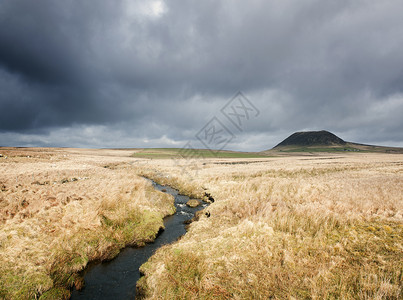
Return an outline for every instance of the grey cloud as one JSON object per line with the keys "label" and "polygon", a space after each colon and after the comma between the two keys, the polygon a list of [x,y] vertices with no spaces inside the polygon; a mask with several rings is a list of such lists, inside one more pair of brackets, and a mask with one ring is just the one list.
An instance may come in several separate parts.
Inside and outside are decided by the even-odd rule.
{"label": "grey cloud", "polygon": [[117,146],[173,146],[192,139],[200,128],[214,116],[219,116],[221,107],[240,89],[261,111],[259,118],[250,121],[229,147],[233,149],[252,150],[272,147],[293,131],[305,129],[326,129],[335,131],[343,138],[360,142],[401,144],[403,140],[402,102],[403,96],[403,22],[400,13],[403,9],[403,2],[395,0],[378,2],[363,1],[262,1],[159,1],[163,11],[153,11],[153,1],[55,1],[2,0],[0,7],[0,144],[36,145]]}

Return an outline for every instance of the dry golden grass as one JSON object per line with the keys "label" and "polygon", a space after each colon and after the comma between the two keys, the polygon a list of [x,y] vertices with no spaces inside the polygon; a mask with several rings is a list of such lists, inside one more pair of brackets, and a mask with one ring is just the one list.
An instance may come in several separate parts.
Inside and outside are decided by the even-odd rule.
{"label": "dry golden grass", "polygon": [[231,160],[203,160],[184,170],[168,160],[155,161],[139,168],[139,172],[161,183],[169,184],[192,196],[201,196],[207,191],[217,200],[208,207],[211,217],[202,216],[198,222],[192,223],[187,234],[177,243],[161,248],[141,269],[147,275],[140,280],[139,286],[149,299],[205,299],[209,298],[230,299],[324,299],[398,299],[402,297],[403,249],[403,156],[380,154],[349,154],[342,157],[330,154],[326,156],[269,158],[254,164],[253,159]]}
{"label": "dry golden grass", "polygon": [[191,162],[166,160],[141,160],[131,157],[132,152],[123,150],[57,149],[27,149],[1,148],[0,167],[0,299],[29,299],[42,295],[42,299],[65,298],[69,296],[68,287],[83,285],[77,274],[91,259],[112,259],[124,245],[141,244],[154,238],[162,223],[162,217],[173,212],[172,198],[154,190],[149,182],[137,175],[144,175],[161,183],[170,185],[195,198],[201,198],[207,191],[216,201],[208,207],[210,218],[202,214],[199,221],[192,223],[187,234],[179,242],[162,247],[141,269],[146,275],[139,284],[147,297],[153,299],[205,299],[210,298],[233,299],[323,299],[398,299],[402,297],[403,251],[403,155],[371,154],[326,155],[249,159],[209,159]]}
{"label": "dry golden grass", "polygon": [[126,245],[141,245],[154,239],[157,232],[163,225],[162,218],[166,215],[174,212],[173,198],[154,190],[149,182],[135,174],[132,164],[131,151],[70,149],[29,149],[1,148],[0,167],[0,298],[11,299],[33,299],[42,294],[42,299],[69,297],[68,288],[74,285],[79,288],[82,284],[82,279],[77,276],[77,272],[83,269],[89,261],[111,259]]}

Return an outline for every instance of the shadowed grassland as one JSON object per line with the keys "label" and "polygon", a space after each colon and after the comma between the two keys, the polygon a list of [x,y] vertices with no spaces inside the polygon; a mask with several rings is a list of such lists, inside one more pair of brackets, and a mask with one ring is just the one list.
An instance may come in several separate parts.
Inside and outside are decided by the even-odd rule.
{"label": "shadowed grassland", "polygon": [[147,149],[141,149],[132,154],[133,157],[144,158],[156,159],[179,158],[217,158],[255,158],[264,157],[267,155],[253,152],[246,152],[224,151],[213,151],[206,149],[193,149],[171,148],[149,148]]}
{"label": "shadowed grassland", "polygon": [[265,151],[261,152],[267,155],[276,155],[290,153],[290,154],[303,153],[337,153],[344,152],[349,153],[349,152],[372,153],[382,153],[399,154],[403,154],[403,148],[392,147],[376,146],[353,143],[348,143],[344,144],[346,145],[336,146],[332,145],[328,146],[324,145],[312,146],[290,145],[291,146],[278,146],[270,150]]}
{"label": "shadowed grassland", "polygon": [[66,299],[70,296],[69,288],[74,287],[79,288],[83,286],[83,280],[77,275],[90,261],[113,259],[123,247],[130,245],[141,246],[153,240],[163,224],[163,217],[174,212],[173,197],[154,190],[150,183],[138,176],[130,164],[131,158],[115,156],[115,152],[77,150],[73,153],[67,150],[49,150],[40,153],[35,149],[20,149],[5,151],[7,158],[0,159],[0,208],[0,299]]}
{"label": "shadowed grassland", "polygon": [[308,160],[303,157],[272,158],[258,164],[240,165],[199,164],[199,169],[190,176],[179,168],[160,161],[144,170],[144,174],[158,181],[174,185],[184,194],[209,192],[216,201],[208,207],[209,217],[202,214],[198,222],[192,223],[187,234],[177,243],[160,248],[152,258],[142,266],[142,272],[146,274],[137,285],[148,299],[289,299],[293,297],[297,299],[398,299],[402,297],[403,245],[403,157],[396,155],[374,154],[351,154],[346,157],[315,160]]}
{"label": "shadowed grassland", "polygon": [[290,148],[281,149],[277,151],[282,152],[322,152],[326,153],[341,152],[370,152],[367,150],[361,150],[351,147],[288,147]]}

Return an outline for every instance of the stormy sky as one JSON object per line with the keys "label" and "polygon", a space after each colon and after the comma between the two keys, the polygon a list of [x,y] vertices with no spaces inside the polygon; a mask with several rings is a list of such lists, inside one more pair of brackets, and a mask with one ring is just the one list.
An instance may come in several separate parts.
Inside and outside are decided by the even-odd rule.
{"label": "stormy sky", "polygon": [[[176,0],[136,1],[123,0],[107,1],[0,0],[0,146],[136,147],[181,147],[190,141],[195,148],[211,146],[202,143],[200,136],[212,120],[232,137],[225,145],[225,149],[258,151],[271,148],[295,131],[327,129],[348,141],[403,147],[403,0],[387,0],[379,1],[353,0],[325,1],[321,0],[183,1]],[[243,102],[248,108],[237,111]],[[228,108],[234,108],[230,116]]]}

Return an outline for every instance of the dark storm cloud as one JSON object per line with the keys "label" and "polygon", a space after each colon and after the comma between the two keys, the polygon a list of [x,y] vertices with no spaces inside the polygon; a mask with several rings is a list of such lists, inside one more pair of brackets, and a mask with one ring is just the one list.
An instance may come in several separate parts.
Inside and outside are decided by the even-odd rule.
{"label": "dark storm cloud", "polygon": [[220,109],[238,90],[242,90],[261,112],[259,118],[250,121],[241,132],[234,129],[237,137],[229,148],[247,150],[270,148],[294,131],[308,129],[329,129],[346,139],[370,143],[386,143],[403,146],[403,51],[403,20],[400,13],[403,9],[402,1],[323,1],[315,0],[257,1],[100,1],[2,0],[0,6],[0,144],[84,146],[181,146],[186,140],[194,140],[194,135],[214,116],[220,116]]}

